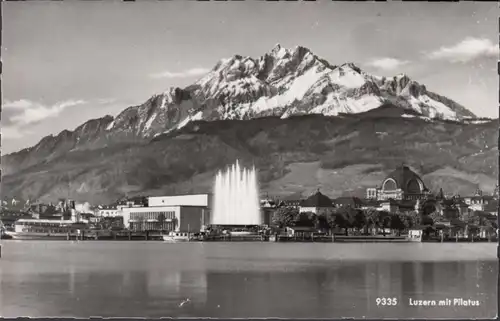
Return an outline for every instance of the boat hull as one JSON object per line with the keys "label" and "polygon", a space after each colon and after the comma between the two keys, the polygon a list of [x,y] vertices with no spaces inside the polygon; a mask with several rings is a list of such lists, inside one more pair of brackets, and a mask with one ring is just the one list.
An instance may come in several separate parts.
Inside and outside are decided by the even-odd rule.
{"label": "boat hull", "polygon": [[67,240],[67,234],[53,233],[55,234],[46,233],[24,232],[16,232],[6,231],[5,234],[9,236],[14,240]]}
{"label": "boat hull", "polygon": [[164,241],[169,242],[176,242],[174,243],[181,242],[188,242],[193,240],[187,237],[174,237],[167,235],[163,235],[162,238]]}

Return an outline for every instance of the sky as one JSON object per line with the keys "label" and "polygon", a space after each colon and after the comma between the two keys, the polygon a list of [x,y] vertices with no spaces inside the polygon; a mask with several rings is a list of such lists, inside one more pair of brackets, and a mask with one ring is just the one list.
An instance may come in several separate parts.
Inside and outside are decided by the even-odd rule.
{"label": "sky", "polygon": [[274,2],[252,1],[230,2],[160,1],[56,1],[2,2],[3,19],[2,42],[2,153],[9,153],[35,144],[46,135],[56,134],[65,129],[72,130],[86,121],[109,114],[114,116],[127,107],[141,104],[154,94],[163,92],[172,86],[187,86],[198,79],[221,59],[237,54],[258,58],[279,43],[288,49],[299,45],[309,48],[317,55],[336,65],[351,61],[373,75],[390,76],[403,73],[423,84],[430,90],[454,100],[481,117],[498,117],[498,76],[496,70],[498,58],[498,4],[485,2],[432,3],[426,2],[391,2],[383,3],[319,1],[315,2]]}

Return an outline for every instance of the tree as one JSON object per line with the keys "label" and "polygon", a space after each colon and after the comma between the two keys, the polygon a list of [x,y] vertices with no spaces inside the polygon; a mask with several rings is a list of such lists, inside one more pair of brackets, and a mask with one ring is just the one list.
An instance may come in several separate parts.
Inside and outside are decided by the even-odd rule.
{"label": "tree", "polygon": [[420,221],[421,225],[431,226],[435,223],[434,222],[433,218],[429,215],[422,215]]}
{"label": "tree", "polygon": [[357,229],[359,231],[358,232],[366,226],[367,221],[363,211],[359,209],[353,209],[353,219],[354,217],[353,223],[353,227]]}
{"label": "tree", "polygon": [[349,210],[350,209],[343,208],[339,208],[335,210],[334,209],[335,220],[334,218],[336,226],[344,230],[344,234],[347,235],[349,234],[349,228],[352,228],[354,225],[354,213]]}
{"label": "tree", "polygon": [[406,222],[404,214],[398,212],[396,213],[392,213],[390,216],[390,222],[389,224],[391,229],[396,230],[398,231],[398,235],[400,235],[402,230],[404,230],[406,227],[405,220]]}
{"label": "tree", "polygon": [[430,201],[423,203],[421,211],[423,215],[427,215],[431,214],[431,213],[436,211],[436,207],[434,203]]}
{"label": "tree", "polygon": [[294,220],[294,226],[307,227],[313,227],[317,225],[317,217],[315,213],[311,212],[300,212],[295,215]]}
{"label": "tree", "polygon": [[333,234],[333,230],[337,228],[337,227],[341,227],[345,224],[344,222],[345,220],[341,213],[337,212],[337,211],[333,209],[328,211],[325,214],[327,223],[330,230],[331,234]]}
{"label": "tree", "polygon": [[386,228],[390,228],[391,215],[389,212],[385,211],[380,211],[379,214],[380,216],[379,221],[379,225],[382,229],[382,233],[384,237],[385,236]]}
{"label": "tree", "polygon": [[429,216],[433,221],[434,225],[435,224],[439,222],[442,221],[443,218],[442,217],[438,212],[432,212]]}
{"label": "tree", "polygon": [[354,226],[355,218],[355,215],[354,210],[353,212],[351,208],[340,208],[335,212],[340,216],[338,219],[339,227],[344,229],[344,232],[347,237],[349,228],[355,227]]}
{"label": "tree", "polygon": [[473,231],[478,230],[486,232],[489,237],[492,232],[496,230],[497,226],[497,217],[489,213],[481,211],[473,211],[467,223],[471,225]]}
{"label": "tree", "polygon": [[273,213],[272,222],[280,228],[288,227],[290,226],[294,226],[295,221],[296,223],[296,218],[298,217],[299,213],[298,209],[297,209],[293,207],[283,207],[279,208]]}
{"label": "tree", "polygon": [[328,211],[327,213],[323,213],[314,215],[314,227],[318,230],[322,231],[326,231],[329,229],[328,218],[327,219]]}
{"label": "tree", "polygon": [[422,218],[420,213],[416,211],[411,211],[406,215],[407,227],[409,228],[413,228],[422,224],[421,219]]}
{"label": "tree", "polygon": [[368,232],[368,228],[378,228],[379,226],[380,212],[372,208],[370,208],[365,211],[364,210],[365,218],[365,231]]}

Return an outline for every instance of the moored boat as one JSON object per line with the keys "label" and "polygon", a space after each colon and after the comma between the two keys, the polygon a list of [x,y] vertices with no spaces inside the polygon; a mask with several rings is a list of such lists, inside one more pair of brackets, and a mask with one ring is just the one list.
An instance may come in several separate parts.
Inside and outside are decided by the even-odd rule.
{"label": "moored boat", "polygon": [[68,234],[75,234],[77,231],[85,228],[87,224],[80,223],[76,223],[72,221],[61,221],[37,219],[20,219],[14,223],[14,230],[5,230],[5,234],[16,240],[63,240],[67,239]]}
{"label": "moored boat", "polygon": [[191,241],[195,239],[195,237],[193,233],[183,232],[177,232],[171,231],[170,233],[166,235],[162,235],[163,240],[169,242],[187,242]]}

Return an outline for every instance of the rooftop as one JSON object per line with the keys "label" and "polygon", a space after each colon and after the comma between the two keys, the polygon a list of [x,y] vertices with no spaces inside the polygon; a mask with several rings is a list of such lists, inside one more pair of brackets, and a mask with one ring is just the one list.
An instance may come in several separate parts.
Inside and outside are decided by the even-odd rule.
{"label": "rooftop", "polygon": [[334,202],[336,205],[355,206],[360,206],[364,204],[364,203],[360,198],[352,196],[343,196],[345,197],[340,197],[335,199]]}
{"label": "rooftop", "polygon": [[424,191],[428,190],[423,183],[423,182],[419,175],[413,171],[409,167],[405,165],[401,165],[389,174],[386,178],[393,178],[396,183],[398,188],[400,188],[404,191],[407,192],[408,185],[411,180],[416,179],[416,180],[421,182],[424,186]]}
{"label": "rooftop", "polygon": [[301,205],[303,207],[333,207],[333,201],[328,197],[321,193],[318,188],[318,191],[302,202]]}

